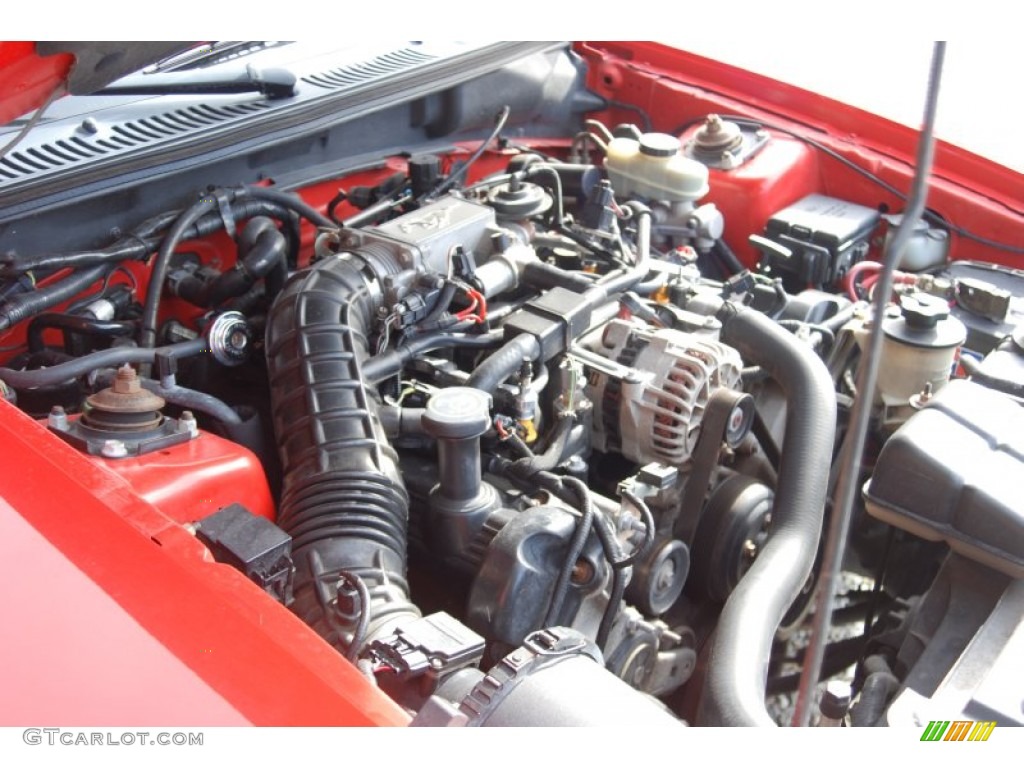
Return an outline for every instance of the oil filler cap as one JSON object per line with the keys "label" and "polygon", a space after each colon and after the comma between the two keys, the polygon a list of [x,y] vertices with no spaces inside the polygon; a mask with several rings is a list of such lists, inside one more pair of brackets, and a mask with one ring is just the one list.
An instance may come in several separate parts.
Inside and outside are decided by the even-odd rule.
{"label": "oil filler cap", "polygon": [[466,439],[481,436],[490,426],[491,395],[473,387],[450,387],[431,396],[420,422],[430,435],[438,439]]}

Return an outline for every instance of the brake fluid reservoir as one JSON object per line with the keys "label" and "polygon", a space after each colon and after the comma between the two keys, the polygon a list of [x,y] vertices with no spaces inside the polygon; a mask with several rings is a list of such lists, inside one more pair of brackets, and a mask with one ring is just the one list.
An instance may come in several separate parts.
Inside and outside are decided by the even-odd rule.
{"label": "brake fluid reservoir", "polygon": [[608,143],[604,165],[609,178],[619,198],[634,196],[668,202],[694,202],[708,194],[708,169],[700,163],[683,156],[679,139],[668,134],[647,133],[640,136],[639,140],[626,137],[617,137]]}

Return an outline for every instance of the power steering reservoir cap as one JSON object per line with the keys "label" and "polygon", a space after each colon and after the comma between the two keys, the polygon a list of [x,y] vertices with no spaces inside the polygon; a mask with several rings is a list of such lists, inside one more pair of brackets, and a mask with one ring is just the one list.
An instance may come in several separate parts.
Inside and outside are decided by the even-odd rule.
{"label": "power steering reservoir cap", "polygon": [[951,316],[948,304],[944,299],[926,294],[918,293],[900,297],[900,314],[883,320],[883,329],[887,337],[910,346],[933,349],[948,348],[962,345],[966,338],[966,329],[962,322],[955,317]]}
{"label": "power steering reservoir cap", "polygon": [[491,395],[473,387],[450,387],[435,394],[431,397],[421,418],[422,426],[434,437],[440,439],[466,439],[480,436],[489,428],[490,419]]}
{"label": "power steering reservoir cap", "polygon": [[639,149],[642,154],[652,157],[671,157],[675,155],[680,151],[681,147],[680,143],[677,137],[668,134],[656,133],[646,133],[641,136],[639,142]]}
{"label": "power steering reservoir cap", "polygon": [[914,328],[934,328],[940,320],[947,318],[950,314],[948,304],[941,299],[927,295],[913,296],[909,295],[901,297],[900,305],[902,314],[908,325]]}

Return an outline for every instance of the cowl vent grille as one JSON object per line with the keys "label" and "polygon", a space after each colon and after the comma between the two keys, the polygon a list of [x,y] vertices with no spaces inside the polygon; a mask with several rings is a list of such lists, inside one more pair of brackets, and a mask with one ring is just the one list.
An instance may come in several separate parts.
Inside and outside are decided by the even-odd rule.
{"label": "cowl vent grille", "polygon": [[360,84],[397,73],[435,59],[437,56],[411,48],[404,48],[399,50],[379,56],[365,62],[347,65],[314,75],[309,75],[302,78],[305,83],[327,89],[337,89]]}
{"label": "cowl vent grille", "polygon": [[76,130],[72,135],[17,149],[0,159],[0,187],[6,182],[20,180],[51,171],[64,169],[102,157],[112,156],[136,148],[205,129],[213,125],[240,119],[269,108],[269,104],[263,101],[221,106],[200,104],[103,127],[96,135],[83,135]]}

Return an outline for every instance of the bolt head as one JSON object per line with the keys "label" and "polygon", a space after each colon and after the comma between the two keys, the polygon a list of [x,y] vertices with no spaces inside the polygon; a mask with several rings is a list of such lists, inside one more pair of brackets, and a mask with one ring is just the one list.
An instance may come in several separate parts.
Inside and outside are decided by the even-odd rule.
{"label": "bolt head", "polygon": [[245,349],[248,343],[248,338],[247,334],[240,330],[236,330],[231,333],[229,339],[230,345],[236,349],[241,350]]}
{"label": "bolt head", "polygon": [[594,568],[590,562],[582,558],[577,560],[572,570],[571,581],[574,584],[580,585],[589,583],[593,578],[595,574]]}
{"label": "bolt head", "polygon": [[678,470],[677,468],[657,463],[649,463],[641,468],[637,476],[638,481],[661,490],[672,487],[676,482],[678,478]]}
{"label": "bolt head", "polygon": [[199,433],[198,425],[196,419],[191,411],[183,411],[177,423],[177,431],[180,433],[188,433],[193,438],[198,437]]}
{"label": "bolt head", "polygon": [[133,367],[127,363],[118,368],[114,381],[112,381],[111,390],[119,394],[134,394],[141,391],[141,385],[137,373]]}
{"label": "bolt head", "polygon": [[676,564],[670,559],[666,559],[659,570],[657,576],[655,583],[656,588],[660,591],[666,590],[672,586],[675,580],[676,570]]}
{"label": "bolt head", "polygon": [[62,406],[54,405],[48,417],[48,426],[55,429],[66,429],[68,425],[68,419],[65,411]]}
{"label": "bolt head", "polygon": [[742,426],[744,419],[744,412],[739,408],[734,408],[729,418],[729,427],[730,431],[736,431]]}
{"label": "bolt head", "polygon": [[111,440],[105,440],[101,448],[101,455],[107,458],[122,458],[127,456],[127,449],[125,443],[120,440],[109,439]]}

